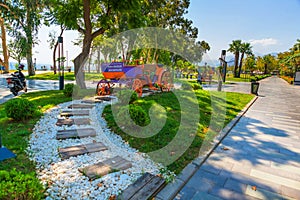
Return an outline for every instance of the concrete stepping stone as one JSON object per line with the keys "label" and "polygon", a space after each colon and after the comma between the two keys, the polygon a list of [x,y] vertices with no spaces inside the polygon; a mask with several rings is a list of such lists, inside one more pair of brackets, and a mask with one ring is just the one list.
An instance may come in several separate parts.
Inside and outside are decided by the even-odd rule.
{"label": "concrete stepping stone", "polygon": [[91,143],[87,144],[79,145],[63,148],[59,148],[59,153],[62,159],[67,159],[73,156],[84,155],[82,154],[91,153],[107,150],[108,149],[103,143],[99,142],[94,142],[96,143]]}
{"label": "concrete stepping stone", "polygon": [[128,200],[151,199],[164,187],[166,183],[164,179],[160,177],[153,175],[149,173],[145,173],[144,175],[139,178],[132,184],[127,187],[121,194],[117,199],[126,200]]}
{"label": "concrete stepping stone", "polygon": [[89,110],[73,110],[69,111],[65,110],[63,111],[62,111],[60,115],[65,117],[76,116],[89,116]]}
{"label": "concrete stepping stone", "polygon": [[94,107],[96,105],[90,104],[72,104],[67,107],[70,109],[90,109]]}
{"label": "concrete stepping stone", "polygon": [[106,175],[115,171],[125,170],[133,166],[132,165],[130,162],[123,158],[119,156],[117,156],[109,159],[90,166],[88,166],[84,168],[80,168],[79,171],[89,178],[91,180],[93,180],[101,177],[102,176]]}
{"label": "concrete stepping stone", "polygon": [[103,101],[102,100],[94,99],[88,99],[86,100],[82,100],[81,103],[93,104],[96,103],[102,103]]}
{"label": "concrete stepping stone", "polygon": [[103,97],[95,97],[96,100],[109,101],[110,101],[114,98],[110,97],[105,97],[101,96]]}
{"label": "concrete stepping stone", "polygon": [[83,129],[79,129],[63,130],[58,130],[58,131],[56,135],[56,139],[61,139],[78,138],[90,137],[94,137],[96,136],[96,132],[95,129],[91,128],[85,128]]}
{"label": "concrete stepping stone", "polygon": [[90,119],[86,118],[78,118],[74,119],[58,119],[56,123],[57,126],[61,126],[65,125],[70,126],[75,124],[78,125],[90,125]]}

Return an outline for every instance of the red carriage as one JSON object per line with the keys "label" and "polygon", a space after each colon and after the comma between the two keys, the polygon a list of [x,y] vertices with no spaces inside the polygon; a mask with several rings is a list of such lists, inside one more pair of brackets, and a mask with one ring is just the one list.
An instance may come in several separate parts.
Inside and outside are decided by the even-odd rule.
{"label": "red carriage", "polygon": [[162,65],[158,64],[125,65],[124,62],[113,62],[111,63],[104,63],[101,67],[104,78],[98,82],[96,91],[98,95],[107,95],[111,94],[112,88],[116,83],[125,84],[133,90],[137,92],[140,97],[143,92],[143,88],[147,87],[151,90],[169,91],[173,86],[172,73],[165,69]]}

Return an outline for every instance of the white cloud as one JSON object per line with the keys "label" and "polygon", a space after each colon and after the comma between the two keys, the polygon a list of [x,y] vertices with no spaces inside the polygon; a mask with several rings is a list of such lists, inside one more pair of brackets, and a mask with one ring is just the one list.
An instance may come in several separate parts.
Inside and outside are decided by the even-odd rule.
{"label": "white cloud", "polygon": [[272,38],[266,38],[257,40],[252,40],[248,41],[253,45],[257,45],[266,46],[274,45],[278,44],[278,41],[276,39]]}

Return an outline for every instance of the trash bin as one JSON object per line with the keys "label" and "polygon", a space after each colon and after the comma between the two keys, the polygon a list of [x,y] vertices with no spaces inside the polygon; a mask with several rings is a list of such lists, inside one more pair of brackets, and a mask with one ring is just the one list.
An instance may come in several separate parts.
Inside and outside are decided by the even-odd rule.
{"label": "trash bin", "polygon": [[251,93],[257,95],[258,95],[259,82],[251,82]]}

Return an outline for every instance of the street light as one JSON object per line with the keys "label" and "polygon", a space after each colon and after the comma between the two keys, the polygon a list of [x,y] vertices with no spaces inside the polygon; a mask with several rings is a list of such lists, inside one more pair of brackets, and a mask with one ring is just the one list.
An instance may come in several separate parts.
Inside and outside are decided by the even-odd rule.
{"label": "street light", "polygon": [[59,36],[58,39],[58,61],[59,77],[59,90],[63,90],[64,88],[64,68],[63,64],[65,59],[63,56],[63,37]]}
{"label": "street light", "polygon": [[34,68],[36,72],[36,58],[34,58]]}

